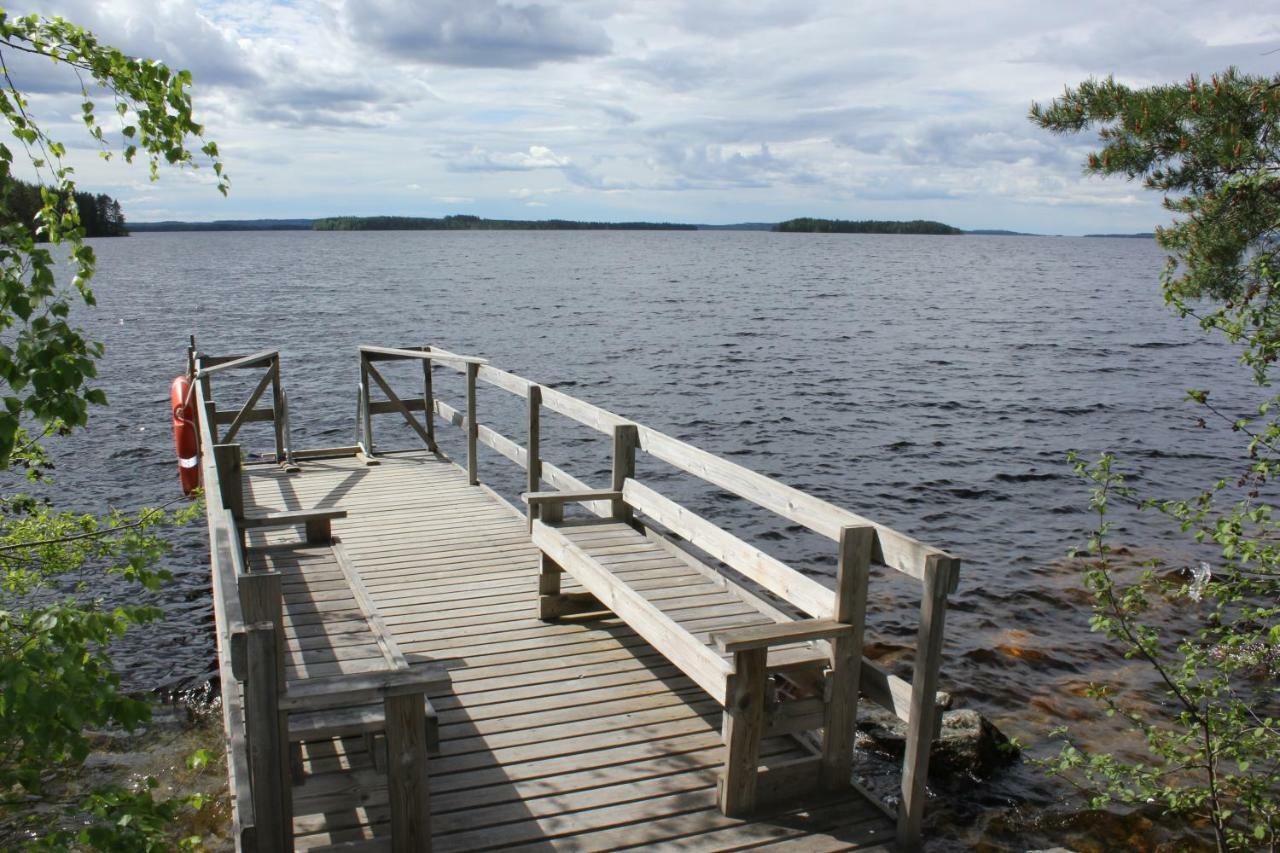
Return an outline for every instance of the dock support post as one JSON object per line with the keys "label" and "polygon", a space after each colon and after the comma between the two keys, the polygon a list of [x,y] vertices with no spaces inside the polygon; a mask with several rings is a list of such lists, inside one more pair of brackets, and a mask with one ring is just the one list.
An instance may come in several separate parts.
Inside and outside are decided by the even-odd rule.
{"label": "dock support post", "polygon": [[476,404],[476,390],[479,364],[469,361],[466,365],[467,431],[467,472],[470,485],[478,485],[477,456],[478,426]]}
{"label": "dock support post", "polygon": [[749,814],[755,809],[758,782],[760,745],[765,729],[766,688],[768,684],[767,661],[767,647],[738,651],[735,655],[735,670],[729,681],[727,700],[723,720],[724,766],[718,782],[717,797],[721,812],[727,816],[738,817]]}
{"label": "dock support post", "polygon": [[542,465],[540,454],[540,413],[542,398],[542,390],[540,386],[532,384],[528,388],[527,405],[527,422],[528,426],[527,445],[527,466],[526,491],[531,492],[539,491],[541,487]]}
{"label": "dock support post", "polygon": [[959,560],[936,555],[926,557],[915,669],[912,681],[911,713],[906,742],[902,781],[902,797],[898,814],[897,841],[900,850],[911,851],[920,849],[923,817],[927,794],[926,788],[929,756],[939,713],[936,698],[941,661],[947,598],[952,579],[959,568]]}
{"label": "dock support post", "polygon": [[384,703],[387,749],[388,796],[391,822],[391,850],[395,853],[420,853],[431,850],[429,787],[428,782],[425,705],[421,693],[386,697]]}
{"label": "dock support post", "polygon": [[245,702],[246,731],[249,743],[250,776],[259,840],[263,850],[292,851],[292,772],[288,733],[288,714],[279,710],[279,699],[285,684],[281,576],[274,572],[256,572],[239,576],[237,584],[244,619],[247,624]]}
{"label": "dock support post", "polygon": [[854,731],[857,711],[870,562],[877,532],[872,526],[849,526],[841,528],[839,543],[839,562],[833,620],[853,626],[852,635],[830,639],[831,656],[830,693],[825,707],[822,761],[824,786],[836,789],[847,787],[851,781]]}
{"label": "dock support post", "polygon": [[[435,437],[435,418],[433,384],[433,369],[431,360],[422,360],[423,376],[423,392],[425,427],[428,440],[428,449],[433,453],[439,452]],[[424,347],[424,351],[430,351],[430,347]]]}
{"label": "dock support post", "polygon": [[[611,489],[620,492],[623,488],[626,479],[635,477],[636,453],[639,441],[637,424],[616,424],[613,429],[613,456]],[[631,508],[619,497],[611,502],[611,516],[614,520],[630,522],[632,518]]]}

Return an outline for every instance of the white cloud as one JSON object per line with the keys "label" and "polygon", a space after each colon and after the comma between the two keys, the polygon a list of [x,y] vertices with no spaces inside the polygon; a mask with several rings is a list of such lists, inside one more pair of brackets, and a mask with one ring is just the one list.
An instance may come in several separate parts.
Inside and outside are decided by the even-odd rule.
{"label": "white cloud", "polygon": [[[1027,106],[1087,77],[1112,73],[1137,86],[1240,65],[1247,72],[1273,74],[1280,40],[1280,13],[1243,0],[1140,2],[937,3],[914,0],[889,5],[843,0],[728,2],[567,3],[550,0],[294,0],[267,4],[254,0],[47,0],[40,12],[63,14],[96,30],[105,42],[194,70],[197,114],[224,153],[233,191],[225,202],[200,181],[166,179],[146,189],[147,206],[125,212],[137,220],[154,211],[199,219],[336,213],[435,215],[439,204],[467,204],[476,215],[516,216],[531,202],[566,218],[713,221],[766,220],[795,215],[940,219],[961,226],[1061,232],[1146,230],[1168,218],[1156,198],[1127,183],[1082,177],[1081,165],[1091,139],[1050,136],[1025,121]],[[68,143],[82,139],[74,75],[61,77],[15,58],[13,66],[40,117]],[[88,146],[74,149],[80,185],[134,199],[141,171],[98,161]]]}

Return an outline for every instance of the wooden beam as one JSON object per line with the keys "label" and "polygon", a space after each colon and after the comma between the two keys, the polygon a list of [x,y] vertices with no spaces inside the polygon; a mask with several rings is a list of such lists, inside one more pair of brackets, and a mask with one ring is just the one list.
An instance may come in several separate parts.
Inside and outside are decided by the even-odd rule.
{"label": "wooden beam", "polygon": [[278,511],[245,518],[239,522],[239,526],[244,530],[253,529],[283,527],[305,525],[307,532],[307,541],[328,543],[331,536],[331,521],[348,517],[345,509],[320,509]]}
{"label": "wooden beam", "polygon": [[[243,424],[248,413],[252,411],[268,387],[272,384],[274,371],[268,370],[259,382],[245,404],[236,415],[223,437],[223,443],[230,443],[236,435]],[[274,421],[274,410],[271,417]]]}
{"label": "wooden beam", "polygon": [[761,807],[794,800],[812,793],[821,779],[821,758],[817,756],[807,756],[800,758],[796,758],[773,762],[761,768],[758,775],[756,802]]}
{"label": "wooden beam", "polygon": [[543,385],[543,404],[549,409],[607,435],[612,435],[613,427],[631,422],[618,415],[549,387]]}
{"label": "wooden beam", "polygon": [[585,490],[545,492],[535,492],[522,495],[522,500],[531,505],[543,505],[573,503],[588,501],[611,501],[622,497],[622,492],[613,489],[603,490],[583,489]]}
{"label": "wooden beam", "polygon": [[361,443],[367,456],[371,458],[375,454],[372,429],[372,418],[369,382],[369,370],[370,364],[362,351],[360,357],[359,403],[360,417]]}
{"label": "wooden beam", "polygon": [[540,440],[541,386],[530,384],[527,390],[527,437],[526,492],[535,493],[541,490],[542,468]]}
{"label": "wooden beam", "polygon": [[737,628],[711,634],[711,640],[724,652],[731,653],[791,643],[842,637],[848,636],[852,631],[849,625],[832,620],[799,620],[793,622]]}
{"label": "wooden beam", "polygon": [[362,355],[375,356],[381,356],[383,360],[408,359],[415,359],[478,365],[487,363],[487,359],[474,357],[462,356],[434,347],[422,350],[361,345],[358,350]]}
{"label": "wooden beam", "polygon": [[346,674],[337,676],[312,677],[291,685],[280,702],[281,709],[289,711],[305,711],[344,706],[353,706],[380,702],[388,696],[419,694],[447,687],[449,683],[449,675],[442,663],[415,663],[411,669]]}
{"label": "wooden beam", "polygon": [[206,356],[201,356],[200,365],[196,372],[197,377],[202,378],[208,377],[216,373],[228,370],[254,367],[272,359],[278,358],[278,351],[262,351],[251,355],[222,357]]}
{"label": "wooden beam", "polygon": [[726,680],[731,671],[729,664],[654,605],[565,538],[555,529],[540,521],[533,523],[533,542],[607,607],[628,623],[631,628],[661,652],[718,702],[724,704],[726,693]]}
{"label": "wooden beam", "polygon": [[[766,738],[775,736],[797,734],[819,730],[825,725],[826,713],[826,704],[820,696],[802,699],[793,699],[780,702],[767,714],[767,729],[765,733]],[[821,768],[815,768],[815,773],[819,772]]]}
{"label": "wooden beam", "polygon": [[636,480],[630,480],[623,486],[625,500],[639,511],[716,559],[721,561],[810,615],[822,619],[830,618],[834,608],[834,594],[819,582],[802,574],[752,545],[736,537]]}
{"label": "wooden beam", "polygon": [[381,374],[373,364],[369,363],[367,369],[369,375],[387,397],[387,401],[400,413],[406,422],[419,436],[429,448],[431,439],[424,428],[395,393]]}
{"label": "wooden beam", "polygon": [[270,370],[273,399],[272,404],[274,435],[276,447],[276,462],[282,462],[286,461],[286,439],[284,431],[286,417],[283,410],[284,398],[280,376],[280,362],[277,356],[272,363]]}
{"label": "wooden beam", "polygon": [[[942,655],[947,597],[947,579],[958,572],[958,566],[931,565],[925,575],[915,663],[912,681],[912,704],[903,766],[902,797],[899,812],[897,840],[900,849],[906,851],[920,849],[923,817],[927,797],[927,775],[936,715],[940,714],[935,701]],[[951,559],[935,556],[930,558],[931,564]]]}
{"label": "wooden beam", "polygon": [[[232,517],[238,520],[244,517],[244,500],[242,480],[242,464],[241,444],[217,444],[212,447],[212,455],[216,472],[216,480],[221,505],[231,513]],[[211,484],[206,482],[206,488]]]}
{"label": "wooden beam", "polygon": [[678,468],[836,541],[844,527],[873,526],[877,532],[877,546],[872,557],[883,564],[922,581],[927,559],[932,556],[951,559],[949,555],[901,533],[758,473],[649,428],[639,426],[640,449]]}
{"label": "wooden beam", "polygon": [[478,442],[492,449],[522,468],[527,467],[527,451],[507,437],[485,425],[477,425],[477,438]]}
{"label": "wooden beam", "polygon": [[466,389],[467,411],[466,423],[467,433],[467,468],[468,482],[473,486],[479,484],[477,450],[478,430],[476,394],[476,389],[478,362],[466,362]]}
{"label": "wooden beam", "polygon": [[424,699],[420,694],[386,696],[384,704],[387,750],[388,800],[391,828],[391,848],[394,853],[424,853],[431,850],[431,821],[429,797]]}
{"label": "wooden beam", "polygon": [[735,654],[734,672],[730,678],[723,722],[723,739],[725,747],[724,767],[718,783],[718,804],[722,813],[731,818],[749,815],[755,808],[758,777],[760,744],[765,728],[765,706],[767,699],[768,674],[766,664],[767,648],[752,648]]}
{"label": "wooden beam", "polygon": [[248,673],[245,683],[245,725],[248,738],[249,763],[258,849],[264,851],[292,851],[293,845],[290,778],[288,772],[287,739],[281,739],[281,716],[278,703],[280,684],[278,669],[277,630],[271,622],[258,622],[246,627]]}
{"label": "wooden beam", "polygon": [[[375,415],[393,413],[400,413],[400,407],[390,400],[376,400],[371,402],[370,407],[371,414]],[[401,400],[400,403],[403,407],[411,412],[418,412],[425,411],[424,402],[418,399],[411,399],[409,400]]]}
{"label": "wooden beam", "polygon": [[822,778],[825,786],[834,789],[846,788],[851,782],[853,750],[868,592],[869,568],[876,535],[875,528],[864,526],[843,528],[840,536],[835,620],[850,627],[849,634],[832,639],[829,695],[827,699],[822,752]]}
{"label": "wooden beam", "polygon": [[439,452],[435,437],[434,397],[433,384],[433,362],[425,359],[422,363],[423,379],[423,387],[422,410],[425,414],[424,418],[426,430],[428,435],[428,448],[432,453]]}
{"label": "wooden beam", "polygon": [[629,523],[633,512],[621,495],[623,487],[627,480],[636,478],[636,461],[635,456],[638,443],[637,425],[630,423],[614,425],[613,431],[612,488],[620,496],[612,501],[612,518]]}
{"label": "wooden beam", "polygon": [[[591,491],[591,486],[564,471],[549,461],[543,460],[542,465],[542,478],[549,485],[564,492],[585,491]],[[612,503],[604,501],[586,501],[582,503],[589,511],[602,518],[609,518],[612,510]]]}
{"label": "wooden beam", "polygon": [[527,397],[529,389],[535,385],[531,381],[508,372],[497,369],[487,364],[482,364],[478,372],[478,379],[507,391],[519,397]]}
{"label": "wooden beam", "polygon": [[243,423],[267,422],[272,421],[276,418],[274,411],[268,408],[256,408],[252,410],[222,411],[215,411],[213,418],[217,424],[223,425],[232,423],[243,414]]}

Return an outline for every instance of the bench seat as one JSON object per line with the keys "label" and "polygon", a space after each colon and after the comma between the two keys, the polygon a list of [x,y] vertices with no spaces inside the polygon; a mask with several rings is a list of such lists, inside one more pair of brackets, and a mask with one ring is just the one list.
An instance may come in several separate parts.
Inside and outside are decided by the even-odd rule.
{"label": "bench seat", "polygon": [[[705,619],[709,612],[719,615],[715,633],[733,629],[780,623],[779,614],[767,611],[724,576],[695,568],[689,559],[674,555],[670,548],[624,523],[603,518],[555,523],[542,522],[541,541],[535,533],[535,544],[553,546],[554,536],[606,568],[638,595],[679,624],[692,623],[687,630],[713,653],[730,663],[734,655],[717,649],[710,631],[698,630],[696,619]],[[829,652],[813,641],[769,647],[767,667],[770,673],[808,668],[820,673],[829,661]]]}
{"label": "bench seat", "polygon": [[[717,798],[722,813],[735,817],[749,814],[765,799],[797,796],[818,787],[844,788],[849,786],[860,655],[861,610],[855,611],[856,584],[863,589],[875,537],[870,527],[841,530],[840,593],[809,594],[804,600],[826,599],[809,611],[815,618],[794,618],[653,532],[652,528],[636,520],[628,495],[645,495],[645,488],[623,477],[617,490],[528,493],[530,537],[540,552],[538,616],[545,620],[609,611],[617,616],[723,707],[724,766],[718,781]],[[790,735],[806,754],[779,767],[761,766],[761,743],[778,735]],[[564,519],[565,504],[590,502],[610,508],[604,519]],[[785,588],[793,590],[814,582],[784,566]],[[565,575],[583,591],[563,586]]]}
{"label": "bench seat", "polygon": [[[281,576],[286,691],[313,680],[349,677],[364,673],[408,671],[410,666],[374,607],[340,541],[325,531],[307,530],[310,541],[280,542],[248,549],[250,571],[274,571]],[[384,707],[380,698],[369,702],[290,713],[288,729],[294,783],[302,781],[302,744],[353,735],[367,736],[372,755],[379,755],[374,739],[380,742],[386,727]],[[427,753],[438,753],[439,735],[438,716],[430,701],[424,697]],[[258,519],[247,519],[246,528],[269,527]],[[285,513],[266,517],[293,522]],[[322,536],[328,541],[314,541]]]}

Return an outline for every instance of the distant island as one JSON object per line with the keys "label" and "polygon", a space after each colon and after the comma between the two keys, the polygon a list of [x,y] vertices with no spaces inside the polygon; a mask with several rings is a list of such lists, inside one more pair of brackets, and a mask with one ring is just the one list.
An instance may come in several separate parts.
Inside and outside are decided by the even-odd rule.
{"label": "distant island", "polygon": [[1085,237],[1108,238],[1137,239],[1155,239],[1155,232],[1141,232],[1139,233],[1122,233],[1100,234],[1086,234]]}
{"label": "distant island", "polygon": [[922,220],[902,221],[878,220],[862,220],[858,221],[823,219],[818,219],[805,217],[788,220],[775,225],[772,230],[776,232],[821,233],[954,235],[965,234],[962,230],[939,222]]}
{"label": "distant island", "polygon": [[255,219],[253,220],[219,220],[207,222],[163,221],[130,224],[130,229],[135,232],[226,231],[246,231],[311,230],[313,219]]}
{"label": "distant island", "polygon": [[312,220],[311,228],[316,231],[411,230],[696,230],[698,226],[689,224],[634,222],[591,222],[564,220],[517,220],[487,219],[471,215],[452,215],[439,218],[386,216],[362,217],[331,217]]}

